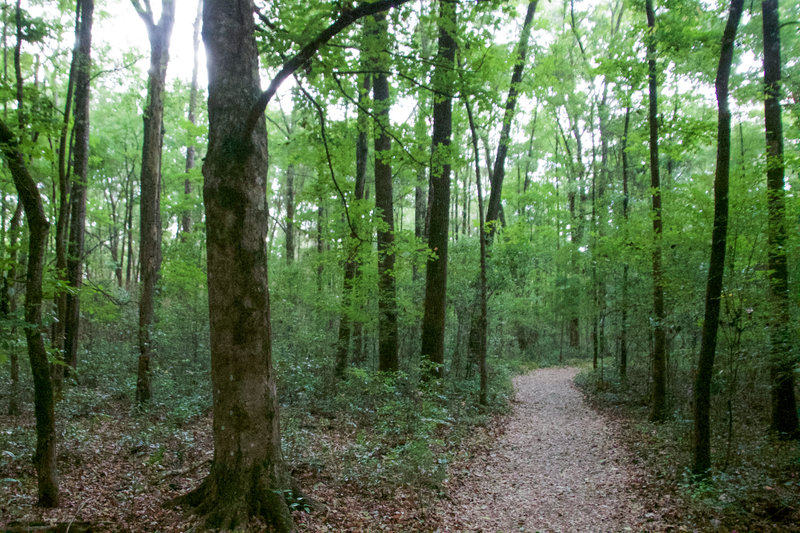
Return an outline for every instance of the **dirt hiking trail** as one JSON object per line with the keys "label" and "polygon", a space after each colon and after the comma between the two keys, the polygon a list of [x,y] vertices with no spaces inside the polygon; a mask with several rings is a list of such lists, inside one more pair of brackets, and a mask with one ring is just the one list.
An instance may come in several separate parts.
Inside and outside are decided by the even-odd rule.
{"label": "dirt hiking trail", "polygon": [[546,368],[513,379],[516,393],[513,410],[503,431],[488,453],[473,459],[468,467],[469,475],[451,494],[453,508],[447,511],[451,522],[442,531],[525,532],[573,532],[662,531],[670,527],[663,523],[660,515],[637,500],[636,485],[646,474],[633,463],[632,458],[615,437],[614,431],[600,415],[589,407],[572,382],[579,370],[575,368]]}

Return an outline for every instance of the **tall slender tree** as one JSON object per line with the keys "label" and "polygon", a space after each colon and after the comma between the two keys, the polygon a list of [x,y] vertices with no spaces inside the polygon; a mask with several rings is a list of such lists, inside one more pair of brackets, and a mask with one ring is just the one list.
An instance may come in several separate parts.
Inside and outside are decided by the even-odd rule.
{"label": "tall slender tree", "polygon": [[734,50],[734,43],[743,7],[743,0],[732,0],[727,23],[724,29],[715,85],[718,109],[717,155],[714,188],[714,218],[710,260],[705,299],[705,310],[699,358],[694,390],[694,428],[692,472],[696,475],[706,475],[711,465],[711,443],[710,420],[711,384],[716,348],[727,241],[729,183],[731,147],[731,112],[728,104],[729,82]]}
{"label": "tall slender tree", "polygon": [[780,434],[794,436],[798,435],[798,417],[793,374],[797,359],[792,342],[790,330],[790,305],[787,260],[787,229],[785,209],[785,165],[783,155],[783,128],[780,102],[781,88],[781,70],[780,27],[777,0],[763,0],[762,5],[763,18],[765,119],[767,166],[768,248],[769,282],[770,290],[770,364],[772,384],[772,429]]}
{"label": "tall slender tree", "polygon": [[661,188],[659,162],[657,84],[655,14],[652,0],[646,0],[647,31],[647,43],[649,109],[648,113],[650,160],[653,242],[652,251],[653,301],[653,333],[654,339],[652,357],[652,393],[650,418],[654,421],[663,421],[667,417],[666,394],[666,347],[664,286],[662,260],[662,233],[663,229]]}
{"label": "tall slender tree", "polygon": [[41,196],[34,180],[27,169],[24,157],[19,148],[19,140],[4,122],[0,119],[0,146],[24,209],[28,230],[28,255],[26,279],[25,314],[25,334],[34,385],[34,402],[37,440],[33,460],[37,471],[38,491],[38,503],[45,507],[56,507],[59,502],[58,479],[56,459],[56,440],[54,407],[55,400],[49,362],[42,334],[42,284],[47,237],[50,225],[46,217]]}
{"label": "tall slender tree", "polygon": [[[362,242],[356,232],[356,227],[350,227],[351,232],[347,243],[347,257],[345,261],[342,296],[342,313],[339,324],[335,369],[335,373],[338,378],[343,378],[347,367],[353,326],[351,315],[352,295],[359,270],[359,250]],[[371,76],[366,73],[361,75],[359,83],[356,148],[355,153],[355,163],[356,167],[354,193],[353,197],[356,203],[364,199],[368,153],[368,116],[364,104],[371,87]]]}
{"label": "tall slender tree", "polygon": [[[193,27],[193,63],[189,102],[189,106],[187,118],[190,124],[194,126],[196,123],[196,116],[198,92],[199,54],[200,40],[200,32],[202,20],[202,0],[199,0],[197,6],[197,12]],[[184,189],[185,201],[187,201],[192,193],[192,181],[188,175],[195,166],[195,158],[196,152],[195,143],[191,140],[187,143],[186,150],[185,171],[187,176],[184,180]],[[192,214],[187,204],[181,216],[181,231],[185,235],[191,232],[192,226]]]}
{"label": "tall slender tree", "polygon": [[[64,115],[59,136],[58,159],[58,189],[59,207],[56,221],[55,240],[56,264],[56,274],[61,282],[67,283],[67,240],[69,227],[70,205],[71,174],[72,168],[68,161],[72,146],[69,126],[72,119],[76,66],[81,55],[80,51],[81,37],[81,2],[76,2],[75,32],[75,37],[73,51],[66,91],[64,109]],[[55,348],[63,353],[65,346],[65,331],[67,308],[67,290],[55,291],[54,300],[57,318],[54,322],[51,341]],[[61,371],[57,369],[56,373],[57,379]]]}
{"label": "tall slender tree", "polygon": [[429,212],[430,220],[428,246],[432,253],[427,262],[421,351],[436,367],[435,372],[440,378],[443,372],[446,304],[447,263],[450,192],[452,113],[452,96],[455,79],[455,57],[456,43],[454,37],[457,26],[456,4],[448,0],[439,0],[438,49],[432,83],[434,91],[432,144],[430,181],[431,199]]}
{"label": "tall slender tree", "polygon": [[[23,202],[18,202],[10,221],[8,231],[9,237],[7,265],[2,273],[2,285],[0,289],[0,318],[7,319],[13,316],[17,309],[17,265],[18,254],[17,245],[21,231],[21,220],[23,212]],[[20,414],[20,399],[19,358],[16,349],[11,349],[9,354],[10,372],[10,386],[8,408],[7,412],[11,417]],[[11,328],[11,335],[15,334],[15,329]]]}
{"label": "tall slender tree", "polygon": [[388,77],[389,63],[389,27],[384,13],[374,14],[374,49],[373,102],[375,119],[374,146],[375,202],[380,214],[381,223],[377,232],[378,265],[379,349],[379,371],[394,371],[399,369],[398,350],[398,315],[396,295],[394,236],[394,217],[392,175],[390,160],[391,139],[388,131],[390,104]]}
{"label": "tall slender tree", "polygon": [[89,116],[91,69],[91,43],[94,0],[80,0],[78,4],[80,21],[75,63],[75,123],[74,130],[73,177],[69,192],[70,204],[69,229],[66,264],[67,280],[71,288],[66,298],[65,333],[65,359],[72,368],[76,368],[80,331],[80,288],[82,284],[85,234],[86,203],[89,155]]}
{"label": "tall slender tree", "polygon": [[495,222],[500,218],[502,187],[505,175],[505,167],[509,145],[511,141],[510,135],[511,125],[514,117],[525,65],[528,61],[528,54],[529,42],[533,19],[539,0],[531,0],[528,4],[520,38],[517,48],[510,85],[505,107],[501,131],[496,155],[490,179],[491,187],[486,215],[486,224],[488,225],[490,238],[494,235],[496,228]]}
{"label": "tall slender tree", "polygon": [[[620,323],[619,372],[620,379],[624,382],[627,378],[628,354],[628,287],[629,265],[627,261],[623,264],[622,288],[622,293],[621,297],[622,301]],[[630,201],[629,184],[629,173],[628,154],[627,150],[630,120],[630,106],[627,106],[625,114],[624,127],[620,150],[622,155],[622,179],[623,193],[622,210],[623,220],[626,227],[629,219],[629,205]]]}
{"label": "tall slender tree", "polygon": [[162,256],[161,251],[161,217],[160,213],[161,167],[163,135],[164,90],[169,53],[170,39],[174,22],[175,0],[162,0],[161,14],[157,24],[150,3],[146,0],[143,6],[139,0],[131,0],[136,11],[146,26],[150,43],[150,65],[148,73],[148,85],[147,100],[143,116],[144,127],[141,170],[140,223],[140,246],[139,250],[141,275],[138,336],[139,352],[136,393],[137,402],[141,404],[150,400],[152,394],[150,370],[151,359],[153,355],[153,342],[150,330],[153,322],[155,290],[159,275]]}

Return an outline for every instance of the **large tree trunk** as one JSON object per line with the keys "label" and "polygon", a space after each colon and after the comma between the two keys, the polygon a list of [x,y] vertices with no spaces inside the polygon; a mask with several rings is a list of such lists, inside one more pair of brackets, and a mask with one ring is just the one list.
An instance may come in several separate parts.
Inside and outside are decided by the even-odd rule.
{"label": "large tree trunk", "polygon": [[174,21],[175,0],[162,0],[162,10],[159,22],[155,23],[149,2],[144,10],[137,1],[133,0],[134,6],[147,27],[151,47],[147,102],[143,117],[144,126],[141,173],[140,220],[140,259],[141,277],[138,338],[139,352],[136,393],[137,403],[141,404],[150,400],[152,394],[150,370],[151,359],[154,353],[151,330],[154,314],[154,297],[161,266],[161,226],[160,203],[161,179],[161,159],[163,140],[163,104],[166,70],[169,57],[169,43]]}
{"label": "large tree trunk", "polygon": [[39,505],[47,507],[56,507],[59,501],[56,459],[56,441],[54,408],[55,400],[48,359],[41,331],[42,278],[49,223],[45,215],[42,200],[35,182],[28,172],[16,138],[4,122],[0,120],[0,145],[25,211],[29,235],[25,306],[26,338],[34,385],[34,395],[37,441],[33,460],[37,471]]}
{"label": "large tree trunk", "polygon": [[432,160],[430,182],[432,202],[429,211],[430,220],[428,246],[433,253],[427,262],[424,309],[422,330],[421,353],[436,366],[435,375],[441,377],[443,373],[446,306],[447,258],[449,217],[451,157],[449,151],[451,142],[452,124],[452,95],[454,84],[454,62],[456,45],[453,35],[457,27],[456,5],[446,0],[440,0],[438,52],[433,78],[433,88],[440,95],[449,95],[435,98],[433,107]]}
{"label": "large tree trunk", "polygon": [[64,332],[65,338],[65,360],[71,368],[76,369],[80,332],[80,289],[82,284],[88,171],[89,149],[89,115],[91,68],[91,43],[94,0],[80,0],[80,26],[75,64],[75,111],[73,173],[74,178],[70,188],[70,200],[69,235],[66,269],[68,283],[72,290],[67,294]]}
{"label": "large tree trunk", "polygon": [[277,395],[272,363],[266,239],[266,183],[268,160],[266,129],[262,114],[252,130],[240,119],[249,115],[260,95],[257,46],[254,38],[253,1],[205,0],[203,37],[209,59],[209,147],[203,168],[207,239],[207,262],[212,366],[214,458],[210,474],[199,488],[184,499],[206,516],[208,527],[230,529],[245,526],[249,516],[262,516],[275,531],[286,532],[294,529],[285,496],[292,486],[281,452]]}
{"label": "large tree trunk", "polygon": [[391,140],[388,132],[390,107],[388,77],[388,41],[389,37],[388,24],[384,13],[374,15],[375,35],[373,46],[374,62],[373,95],[375,122],[374,141],[375,204],[382,222],[377,231],[378,264],[379,352],[379,371],[395,371],[399,369],[398,352],[398,315],[396,295],[393,199],[392,176],[389,151],[391,147]]}
{"label": "large tree trunk", "polygon": [[714,189],[715,206],[710,259],[705,299],[705,312],[697,372],[695,377],[694,398],[694,428],[692,472],[696,475],[706,475],[711,465],[711,442],[710,419],[711,385],[715,355],[726,250],[728,217],[731,131],[731,113],[728,105],[729,81],[734,50],[734,43],[743,7],[743,0],[732,0],[728,20],[724,30],[715,86],[718,106],[718,140]]}
{"label": "large tree trunk", "polygon": [[655,17],[652,0],[646,0],[646,10],[648,30],[647,43],[649,97],[649,111],[648,115],[649,127],[650,166],[652,201],[653,246],[652,250],[654,343],[652,357],[652,398],[650,419],[654,421],[663,421],[667,417],[666,394],[666,348],[664,291],[662,265],[662,214],[658,148],[658,122]]}
{"label": "large tree trunk", "polygon": [[767,160],[768,258],[770,294],[770,364],[772,383],[772,408],[771,425],[773,430],[784,435],[798,435],[798,422],[793,373],[797,358],[793,350],[790,327],[790,305],[786,248],[787,232],[785,209],[785,173],[783,153],[782,115],[780,106],[781,84],[780,31],[777,0],[764,0],[762,4],[763,20],[765,108],[765,121]]}

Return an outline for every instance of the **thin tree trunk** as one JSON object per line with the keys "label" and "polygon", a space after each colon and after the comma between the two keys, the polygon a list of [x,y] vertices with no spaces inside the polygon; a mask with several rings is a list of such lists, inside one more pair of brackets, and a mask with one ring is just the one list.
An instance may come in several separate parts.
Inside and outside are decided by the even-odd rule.
{"label": "thin tree trunk", "polygon": [[491,174],[491,188],[486,215],[486,223],[489,228],[489,240],[490,244],[497,228],[494,222],[500,219],[502,187],[505,174],[505,163],[510,142],[510,129],[519,95],[519,86],[522,80],[523,71],[528,58],[528,45],[534,14],[539,0],[531,0],[528,5],[513,69],[509,92],[507,98],[501,132],[493,170]]}
{"label": "thin tree trunk", "polygon": [[782,116],[780,104],[781,88],[780,27],[777,0],[764,0],[762,4],[764,53],[765,121],[767,164],[768,246],[768,255],[770,298],[770,367],[772,384],[771,395],[772,402],[771,425],[773,430],[785,436],[798,436],[798,420],[796,400],[794,389],[794,369],[797,359],[794,354],[790,329],[791,320],[787,260],[787,228],[785,208],[785,167],[783,155],[783,139]]}
{"label": "thin tree trunk", "polygon": [[295,171],[295,165],[291,162],[286,169],[286,192],[285,196],[286,208],[285,251],[287,265],[291,265],[294,262],[295,256],[294,221],[295,215],[295,193],[294,189]]}
{"label": "thin tree trunk", "polygon": [[[74,136],[74,129],[69,129],[72,112],[77,63],[80,56],[81,13],[81,2],[77,2],[76,9],[75,30],[75,39],[67,87],[66,100],[64,108],[64,115],[59,138],[58,161],[58,172],[59,204],[55,235],[56,261],[56,277],[64,284],[68,284],[67,271],[67,239],[69,226],[70,208],[71,170],[68,160],[68,156],[72,149],[70,130]],[[60,351],[62,359],[67,360],[64,353],[65,345],[65,331],[67,308],[67,291],[61,290],[54,293],[54,301],[57,316],[54,322],[51,341],[54,348]],[[58,382],[62,370],[56,369],[55,374]]]}
{"label": "thin tree trunk", "polygon": [[648,30],[647,43],[649,94],[649,130],[650,166],[652,197],[653,242],[652,257],[653,287],[653,329],[654,341],[652,357],[652,400],[650,417],[651,421],[663,421],[667,417],[666,394],[666,355],[665,314],[662,262],[662,231],[663,227],[661,199],[661,188],[659,172],[658,139],[658,116],[657,91],[655,16],[652,0],[646,0],[646,10]]}
{"label": "thin tree trunk", "polygon": [[[627,261],[623,264],[622,295],[621,324],[619,362],[619,374],[620,378],[623,382],[627,380],[628,348],[627,344],[628,334],[628,284],[629,266]],[[630,117],[630,106],[626,107],[623,137],[621,142],[622,162],[623,198],[622,206],[623,214],[623,222],[627,230],[629,216],[628,212],[629,204],[629,184],[627,144],[628,140]]]}
{"label": "thin tree trunk", "polygon": [[129,175],[128,186],[126,190],[126,222],[125,222],[127,238],[127,260],[125,282],[125,288],[129,293],[131,289],[132,277],[136,275],[133,271],[133,262],[134,258],[133,249],[133,215],[134,193],[134,186],[133,177]]}
{"label": "thin tree trunk", "polygon": [[155,288],[160,274],[161,256],[161,225],[160,204],[161,182],[161,163],[163,139],[164,87],[169,56],[169,43],[174,21],[175,0],[162,0],[162,8],[159,23],[155,23],[149,2],[143,9],[137,0],[132,0],[134,6],[147,27],[150,44],[150,66],[148,76],[147,104],[143,116],[143,139],[141,172],[140,221],[140,265],[142,276],[139,306],[139,324],[138,333],[139,351],[136,393],[137,404],[147,403],[152,395],[150,367],[154,351],[151,330],[154,317]]}
{"label": "thin tree trunk", "polygon": [[715,84],[718,107],[718,137],[714,191],[715,204],[711,251],[705,299],[705,313],[702,331],[701,344],[694,389],[694,428],[692,473],[705,477],[711,465],[711,436],[710,419],[711,385],[715,355],[720,312],[720,300],[722,291],[727,239],[731,135],[731,114],[728,103],[729,81],[734,51],[734,43],[745,0],[732,0],[727,23],[723,35],[719,62]]}
{"label": "thin tree trunk", "polygon": [[[15,314],[17,306],[17,262],[18,256],[17,247],[20,231],[21,219],[23,212],[23,203],[19,201],[9,224],[8,269],[3,274],[3,284],[0,296],[0,316],[7,319]],[[19,359],[16,348],[12,347],[9,351],[10,373],[10,385],[8,409],[8,415],[15,416],[20,413],[20,406]],[[10,336],[14,338],[17,328],[11,327]]]}
{"label": "thin tree trunk", "polygon": [[69,238],[67,256],[67,281],[72,290],[67,294],[66,301],[65,328],[65,360],[73,370],[77,367],[77,358],[80,334],[80,289],[82,284],[84,247],[89,150],[89,115],[91,68],[91,43],[94,5],[94,0],[80,0],[80,26],[77,58],[75,62],[75,109],[73,177],[70,193],[70,211]]}
{"label": "thin tree trunk", "polygon": [[388,133],[390,105],[388,79],[388,45],[389,36],[388,23],[384,13],[374,15],[375,35],[375,72],[373,80],[373,100],[375,120],[374,140],[375,204],[380,214],[382,223],[377,232],[378,267],[379,349],[379,371],[395,371],[399,369],[398,350],[398,314],[396,296],[393,199],[392,178],[389,151],[391,147],[391,139]]}
{"label": "thin tree trunk", "polygon": [[[335,374],[338,379],[343,378],[348,364],[348,356],[353,326],[351,315],[352,311],[352,293],[359,270],[359,264],[358,255],[361,242],[351,227],[350,239],[346,244],[348,248],[348,255],[345,264],[342,297],[342,313],[339,326],[335,364]],[[356,168],[354,198],[356,203],[363,200],[366,177],[366,173],[368,154],[368,117],[362,105],[371,88],[370,76],[364,73],[359,83],[359,108],[357,121],[358,133],[355,156]]]}
{"label": "thin tree trunk", "polygon": [[54,507],[59,504],[54,406],[55,402],[49,364],[41,330],[42,281],[49,223],[45,215],[42,200],[35,182],[27,170],[17,139],[4,122],[0,120],[0,145],[25,212],[29,235],[25,306],[26,338],[34,385],[34,395],[37,441],[33,459],[37,472],[39,506]]}
{"label": "thin tree trunk", "polygon": [[432,370],[436,377],[443,376],[446,303],[447,260],[449,217],[451,160],[449,152],[452,130],[452,95],[454,84],[454,62],[456,45],[453,35],[457,26],[456,6],[452,2],[440,0],[438,30],[438,55],[433,75],[433,88],[440,96],[434,99],[432,145],[430,222],[428,246],[434,255],[427,260],[424,308],[421,343],[421,353],[435,366]]}
{"label": "thin tree trunk", "polygon": [[484,217],[482,188],[480,177],[480,158],[477,132],[469,100],[465,97],[464,102],[468,117],[474,154],[479,217],[480,268],[479,283],[479,309],[478,328],[480,337],[478,341],[479,383],[479,405],[487,405],[488,374],[487,369],[487,327],[488,323],[487,300],[487,237]]}
{"label": "thin tree trunk", "polygon": [[[197,12],[193,27],[193,64],[188,113],[188,121],[194,126],[196,123],[196,112],[198,92],[198,79],[199,63],[198,59],[200,40],[200,33],[202,18],[202,0],[198,0]],[[192,193],[192,184],[191,179],[187,176],[184,180],[184,199],[185,205],[184,210],[181,216],[181,230],[183,235],[191,233],[192,227],[192,213],[189,207],[189,200]],[[185,171],[188,175],[195,166],[195,147],[194,142],[189,142],[186,148],[186,155]]]}
{"label": "thin tree trunk", "polygon": [[321,294],[323,286],[323,280],[324,266],[323,262],[324,242],[323,234],[324,232],[324,198],[321,194],[318,200],[319,204],[317,208],[317,222],[316,241],[317,261],[316,276],[317,292]]}

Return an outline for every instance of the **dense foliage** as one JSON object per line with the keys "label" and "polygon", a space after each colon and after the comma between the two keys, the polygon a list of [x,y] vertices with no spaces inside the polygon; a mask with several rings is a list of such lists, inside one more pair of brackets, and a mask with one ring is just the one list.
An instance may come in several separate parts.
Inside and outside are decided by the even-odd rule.
{"label": "dense foliage", "polygon": [[[652,400],[652,354],[657,329],[666,332],[665,419],[689,450],[694,380],[700,346],[714,207],[713,186],[717,135],[714,80],[728,5],[723,2],[655,1],[655,31],[648,32],[644,1],[631,0],[541,2],[535,14],[527,53],[519,51],[526,2],[457,2],[455,22],[440,20],[438,3],[408,3],[387,12],[385,35],[363,19],[341,31],[286,82],[266,111],[269,151],[267,240],[273,352],[286,460],[308,468],[328,464],[335,449],[339,476],[383,491],[387,484],[440,487],[455,446],[477,425],[508,405],[511,375],[519,369],[582,360],[593,367],[586,388],[628,405],[649,405]],[[147,104],[145,48],[124,49],[96,38],[91,74],[91,129],[80,311],[81,331],[77,363],[57,388],[58,437],[66,447],[85,438],[76,427],[121,409],[138,421],[155,419],[164,436],[138,436],[158,451],[158,442],[196,422],[211,411],[206,242],[200,162],[206,153],[208,118],[202,86],[198,106],[189,120],[190,81],[171,72],[175,64],[190,61],[179,30],[173,38],[164,103],[160,193],[161,263],[150,335],[152,399],[136,406],[141,265],[139,261],[142,115]],[[751,440],[768,433],[774,370],[770,339],[774,308],[770,292],[761,9],[746,5],[736,40],[731,77],[730,209],[711,408],[714,473],[727,472],[748,461]],[[74,5],[31,1],[3,4],[2,121],[15,131],[53,229],[62,213],[59,175],[61,137],[76,126],[63,109],[71,82],[70,60]],[[51,368],[66,367],[57,337],[59,295],[75,293],[56,266],[57,232],[48,235],[41,325],[26,324],[23,312],[28,227],[6,162],[0,168],[0,272],[4,281],[0,314],[0,401],[15,417],[33,410],[33,381],[25,356],[25,328],[37,327],[45,334]],[[800,341],[800,68],[799,5],[784,1],[780,8],[783,79],[780,94],[783,116],[789,310],[786,358],[798,382]],[[257,43],[266,80],[353,3],[256,2]],[[421,350],[426,297],[425,270],[441,251],[427,248],[429,229],[444,220],[447,225],[444,363],[437,368]],[[478,406],[480,254],[476,161],[484,199],[503,191],[498,220],[488,220],[487,307],[488,406]],[[648,44],[655,49],[663,232],[654,239],[648,113]],[[386,275],[393,281],[398,372],[380,372]],[[7,417],[0,437],[3,469],[33,454],[33,437]],[[524,64],[500,182],[493,180],[512,72],[520,54]],[[431,152],[434,106],[452,96],[452,136],[448,147]],[[448,217],[432,219],[428,187],[444,164],[450,165]],[[387,218],[376,206],[376,165],[390,181],[393,238],[386,248]],[[662,255],[664,321],[654,315],[652,257],[656,246]],[[320,447],[309,440],[324,419],[349,439],[347,446]],[[132,5],[114,0],[100,5],[114,17],[95,20],[96,29],[136,16]],[[443,66],[436,49],[442,33],[455,39],[454,67]],[[388,101],[370,90],[379,73],[389,77]],[[175,27],[190,26],[195,16],[179,13]],[[344,349],[346,371],[336,373],[337,351]],[[189,145],[198,153],[196,168],[185,163]],[[0,494],[23,490],[4,478]],[[350,329],[344,348],[339,325],[346,319]],[[464,103],[471,105],[475,128],[471,129]]]}

